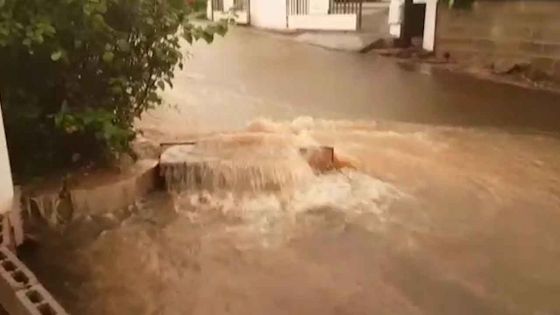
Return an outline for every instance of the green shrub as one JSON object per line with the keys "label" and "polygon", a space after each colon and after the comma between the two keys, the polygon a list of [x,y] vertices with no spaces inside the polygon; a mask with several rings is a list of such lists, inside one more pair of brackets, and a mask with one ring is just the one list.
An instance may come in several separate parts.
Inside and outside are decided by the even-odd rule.
{"label": "green shrub", "polygon": [[3,109],[12,165],[17,175],[29,175],[67,166],[79,156],[83,160],[98,159],[129,150],[129,144],[135,135],[133,121],[145,111],[163,103],[157,92],[172,84],[175,67],[182,67],[181,37],[190,43],[201,38],[211,43],[216,33],[223,35],[228,27],[224,22],[203,27],[190,24],[188,17],[192,10],[184,0],[0,0],[0,101]]}

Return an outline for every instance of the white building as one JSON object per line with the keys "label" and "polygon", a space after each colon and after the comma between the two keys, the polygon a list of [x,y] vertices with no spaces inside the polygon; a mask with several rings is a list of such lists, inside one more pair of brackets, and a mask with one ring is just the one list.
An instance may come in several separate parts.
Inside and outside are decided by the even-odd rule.
{"label": "white building", "polygon": [[238,23],[252,25],[258,27],[280,30],[293,29],[351,31],[360,29],[363,0],[208,0],[208,6],[207,15],[210,20],[218,20],[233,15]]}

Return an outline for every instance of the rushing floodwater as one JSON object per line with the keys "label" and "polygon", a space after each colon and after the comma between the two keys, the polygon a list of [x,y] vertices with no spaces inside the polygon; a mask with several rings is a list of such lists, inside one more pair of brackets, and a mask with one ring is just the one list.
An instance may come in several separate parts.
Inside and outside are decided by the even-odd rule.
{"label": "rushing floodwater", "polygon": [[258,130],[288,137],[298,136],[335,147],[339,158],[355,168],[323,174],[287,193],[256,191],[240,194],[225,191],[210,193],[191,191],[172,199],[163,193],[154,194],[129,211],[100,217],[80,219],[59,236],[52,235],[37,248],[27,252],[24,258],[66,307],[75,314],[446,314],[555,314],[560,312],[560,228],[560,139],[549,135],[505,133],[497,130],[432,127],[391,123],[324,121],[301,118],[289,123],[257,122]]}

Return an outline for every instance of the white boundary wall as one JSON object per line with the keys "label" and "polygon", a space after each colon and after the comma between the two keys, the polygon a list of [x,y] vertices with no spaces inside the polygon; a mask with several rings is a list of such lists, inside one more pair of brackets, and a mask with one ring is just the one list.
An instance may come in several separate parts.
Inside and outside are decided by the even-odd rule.
{"label": "white boundary wall", "polygon": [[12,178],[5,135],[2,114],[0,107],[0,214],[6,213],[7,211],[11,210],[12,206],[13,198],[14,194],[13,187]]}
{"label": "white boundary wall", "polygon": [[353,31],[357,29],[357,21],[358,17],[357,14],[326,14],[322,15],[292,15],[288,16],[288,23],[289,29],[323,30],[348,31]]}
{"label": "white boundary wall", "polygon": [[262,28],[281,29],[287,29],[287,19],[286,15],[287,13],[286,0],[250,0],[250,7],[251,25]]}

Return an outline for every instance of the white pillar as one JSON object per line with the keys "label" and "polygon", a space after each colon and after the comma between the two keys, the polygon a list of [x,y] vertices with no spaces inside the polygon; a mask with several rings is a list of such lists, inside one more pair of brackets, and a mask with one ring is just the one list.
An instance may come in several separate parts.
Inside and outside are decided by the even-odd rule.
{"label": "white pillar", "polygon": [[404,0],[391,0],[389,10],[388,23],[390,27],[390,34],[394,37],[398,38],[401,34],[401,27],[403,20]]}
{"label": "white pillar", "polygon": [[435,41],[436,24],[437,16],[437,0],[427,0],[426,3],[425,19],[424,24],[423,45],[423,49],[427,51],[434,51]]}
{"label": "white pillar", "polygon": [[212,20],[213,19],[212,4],[212,0],[207,0],[206,16],[208,20]]}
{"label": "white pillar", "polygon": [[11,210],[13,201],[14,192],[11,172],[6,141],[3,121],[1,107],[0,108],[0,214],[3,214]]}

